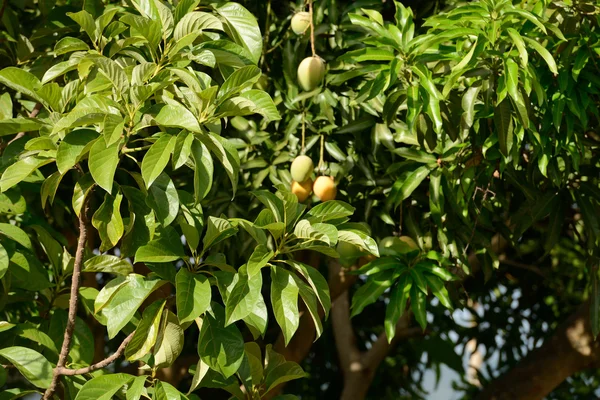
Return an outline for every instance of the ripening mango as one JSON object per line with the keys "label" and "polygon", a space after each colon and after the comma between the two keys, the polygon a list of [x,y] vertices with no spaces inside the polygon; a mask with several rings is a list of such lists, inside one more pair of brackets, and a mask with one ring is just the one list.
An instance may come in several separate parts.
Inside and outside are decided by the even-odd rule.
{"label": "ripening mango", "polygon": [[326,201],[335,199],[337,192],[334,180],[330,177],[323,176],[319,176],[315,181],[313,185],[313,191],[318,198],[322,201]]}
{"label": "ripening mango", "polygon": [[325,68],[324,61],[319,57],[306,57],[300,64],[298,68],[297,75],[298,82],[301,88],[306,91],[310,91],[315,89],[320,84],[324,77],[325,73]]}
{"label": "ripening mango", "polygon": [[303,34],[307,30],[310,25],[310,14],[307,12],[298,12],[292,17],[291,22],[291,28],[293,32],[299,35]]}

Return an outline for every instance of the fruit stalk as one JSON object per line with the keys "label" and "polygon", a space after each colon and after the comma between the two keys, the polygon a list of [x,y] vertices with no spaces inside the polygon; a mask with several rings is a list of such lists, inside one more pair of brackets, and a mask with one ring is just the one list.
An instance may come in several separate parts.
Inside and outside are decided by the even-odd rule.
{"label": "fruit stalk", "polygon": [[315,45],[314,32],[313,11],[313,7],[312,0],[308,0],[309,7],[310,23],[310,41],[311,45],[312,55],[314,57],[316,56]]}

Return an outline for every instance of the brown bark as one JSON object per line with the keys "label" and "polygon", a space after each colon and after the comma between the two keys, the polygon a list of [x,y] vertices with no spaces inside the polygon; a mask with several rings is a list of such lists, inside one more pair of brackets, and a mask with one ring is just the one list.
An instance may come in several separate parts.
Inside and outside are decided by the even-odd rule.
{"label": "brown bark", "polygon": [[544,398],[567,378],[580,371],[597,365],[600,355],[600,343],[594,340],[589,319],[589,303],[584,303],[563,323],[559,326],[554,334],[540,347],[532,351],[513,368],[486,387],[478,396],[476,400],[540,400]]}

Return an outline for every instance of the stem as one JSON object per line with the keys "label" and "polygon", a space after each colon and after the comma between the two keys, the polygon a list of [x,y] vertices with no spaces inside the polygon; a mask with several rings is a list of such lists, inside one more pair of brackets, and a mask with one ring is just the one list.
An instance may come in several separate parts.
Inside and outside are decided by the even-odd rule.
{"label": "stem", "polygon": [[70,348],[74,331],[77,309],[78,294],[80,285],[80,275],[87,235],[86,218],[88,207],[85,203],[79,217],[79,228],[80,232],[77,247],[74,264],[71,286],[71,290],[69,304],[68,318],[61,350],[56,368],[54,369],[51,384],[43,395],[43,400],[47,400],[51,398],[56,389],[57,382],[66,363]]}
{"label": "stem", "polygon": [[319,163],[317,169],[321,174],[323,174],[324,160],[324,136],[325,135],[321,134],[320,141],[320,158]]}
{"label": "stem", "polygon": [[305,123],[305,113],[303,110],[302,115],[302,133],[301,150],[301,154],[304,154],[305,152],[305,128],[306,130]]}
{"label": "stem", "polygon": [[310,41],[311,45],[312,55],[314,57],[316,56],[315,45],[314,31],[313,12],[313,7],[312,0],[308,0],[309,7],[310,27]]}
{"label": "stem", "polygon": [[8,3],[8,0],[4,0],[1,8],[0,9],[0,20],[1,20],[5,11],[6,7]]}
{"label": "stem", "polygon": [[125,338],[115,353],[103,360],[97,363],[84,368],[76,369],[70,369],[62,367],[59,369],[57,366],[58,374],[70,376],[86,374],[94,371],[100,369],[104,368],[113,362],[122,355],[126,347],[133,337],[135,332],[133,332]]}

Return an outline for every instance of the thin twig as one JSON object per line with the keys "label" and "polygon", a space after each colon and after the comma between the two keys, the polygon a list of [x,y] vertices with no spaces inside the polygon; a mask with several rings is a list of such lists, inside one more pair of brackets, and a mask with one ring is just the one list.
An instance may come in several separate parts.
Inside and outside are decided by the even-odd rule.
{"label": "thin twig", "polygon": [[[42,107],[41,103],[37,103],[34,108],[29,114],[29,118],[33,118],[37,116]],[[7,146],[11,144],[13,142],[19,139],[25,135],[25,132],[18,132],[16,136],[7,143]],[[4,10],[0,10],[0,18],[3,11]]]}
{"label": "thin twig", "polygon": [[78,295],[80,284],[80,275],[87,235],[86,217],[89,205],[85,204],[79,216],[79,236],[72,275],[71,290],[69,304],[68,318],[61,350],[56,368],[54,370],[52,380],[50,385],[44,394],[43,400],[47,400],[51,398],[56,389],[57,384],[62,370],[65,366],[70,349],[76,320]]}
{"label": "thin twig", "polygon": [[302,114],[302,133],[301,150],[301,154],[304,154],[305,152],[305,128],[306,130],[305,123],[305,111],[303,111]]}
{"label": "thin twig", "polygon": [[320,141],[320,157],[318,167],[317,166],[318,171],[322,174],[324,173],[324,136],[325,135],[321,134]]}
{"label": "thin twig", "polygon": [[0,10],[0,20],[1,20],[5,11],[6,7],[8,3],[8,0],[4,0],[2,6],[2,8]]}
{"label": "thin twig", "polygon": [[310,27],[310,35],[311,33],[310,39],[312,54],[313,58],[314,57],[316,56],[315,45],[314,30],[313,13],[313,7],[312,0],[308,0],[309,7]]}
{"label": "thin twig", "polygon": [[121,344],[115,353],[105,359],[87,367],[76,369],[70,369],[62,367],[58,370],[60,375],[67,375],[69,376],[86,374],[106,367],[112,363],[122,355],[126,347],[133,337],[135,332],[132,332]]}

